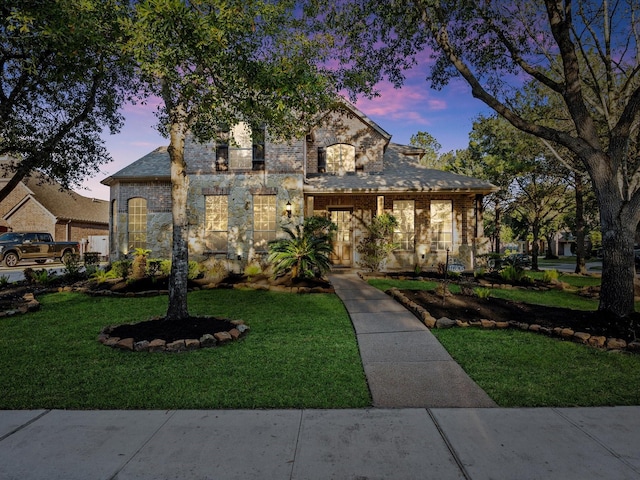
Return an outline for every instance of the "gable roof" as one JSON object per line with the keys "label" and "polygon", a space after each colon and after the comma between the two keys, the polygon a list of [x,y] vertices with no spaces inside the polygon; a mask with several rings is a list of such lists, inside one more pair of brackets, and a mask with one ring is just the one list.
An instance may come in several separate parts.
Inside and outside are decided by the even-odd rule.
{"label": "gable roof", "polygon": [[304,189],[305,193],[388,193],[411,192],[463,192],[487,194],[498,190],[498,188],[486,181],[436,169],[430,169],[418,163],[418,159],[414,155],[408,156],[404,153],[408,147],[400,144],[390,143],[384,155],[384,167],[382,172],[374,174],[370,173],[356,173],[343,175],[311,174],[306,178]]}
{"label": "gable roof", "polygon": [[110,176],[100,182],[105,185],[109,186],[116,180],[170,180],[170,160],[167,146],[161,146]]}
{"label": "gable roof", "polygon": [[[21,181],[26,190],[26,195],[3,216],[7,219],[29,200],[34,200],[54,216],[58,222],[68,220],[109,225],[109,201],[85,197],[69,190],[65,190],[57,183],[53,182],[43,175],[37,173]],[[9,181],[6,177],[0,177],[0,187]],[[0,163],[11,161],[7,158],[0,158]],[[5,172],[0,171],[0,176]]]}

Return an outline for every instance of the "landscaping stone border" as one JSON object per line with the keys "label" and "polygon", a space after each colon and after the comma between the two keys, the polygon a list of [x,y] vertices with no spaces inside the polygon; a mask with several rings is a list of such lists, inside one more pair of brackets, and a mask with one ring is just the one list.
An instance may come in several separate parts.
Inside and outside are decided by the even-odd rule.
{"label": "landscaping stone border", "polygon": [[40,302],[35,299],[34,293],[27,293],[23,295],[23,304],[18,307],[3,311],[0,311],[0,318],[12,316],[20,314],[24,314],[30,312],[36,311],[40,309]]}
{"label": "landscaping stone border", "polygon": [[437,319],[430,314],[425,308],[410,299],[397,288],[391,288],[385,292],[410,311],[423,323],[430,329],[437,328],[466,327],[476,327],[488,329],[499,329],[514,328],[544,334],[597,348],[615,351],[627,351],[640,354],[640,341],[627,342],[622,339],[593,335],[583,332],[575,332],[571,329],[559,327],[549,328],[536,324],[531,324],[516,321],[502,322],[486,319],[475,322],[466,322],[456,319],[451,319],[444,317]]}
{"label": "landscaping stone border", "polygon": [[[230,320],[228,321],[235,326],[228,331],[223,331],[210,334],[205,334],[197,339],[188,338],[176,340],[172,342],[167,342],[161,339],[146,340],[135,342],[133,338],[123,338],[111,336],[111,332],[120,325],[108,326],[102,329],[96,340],[106,346],[127,351],[144,352],[168,352],[173,353],[196,350],[202,348],[209,348],[223,345],[230,342],[238,340],[246,335],[250,328],[241,320]],[[150,320],[160,320],[161,317],[157,317]]]}

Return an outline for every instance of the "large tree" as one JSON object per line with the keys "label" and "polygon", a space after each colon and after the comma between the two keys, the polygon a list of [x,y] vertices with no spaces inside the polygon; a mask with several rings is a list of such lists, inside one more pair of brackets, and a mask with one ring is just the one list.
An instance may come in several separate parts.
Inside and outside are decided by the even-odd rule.
{"label": "large tree", "polygon": [[159,110],[159,130],[169,136],[170,144],[168,150],[171,166],[173,232],[171,277],[169,289],[169,303],[166,320],[177,321],[187,318],[188,226],[187,198],[189,186],[184,148],[186,136],[192,133],[200,142],[216,139],[220,132],[241,122],[251,125],[266,125],[270,139],[289,139],[304,134],[311,119],[327,106],[335,90],[331,81],[312,60],[322,60],[322,45],[308,39],[295,16],[295,1],[243,0],[143,0],[135,3],[135,13],[127,25],[130,37],[126,50],[134,56],[146,94],[158,96],[162,101]]}
{"label": "large tree", "polygon": [[[418,65],[420,52],[428,51],[432,58],[428,79],[434,87],[441,88],[455,77],[462,78],[471,88],[471,94],[496,111],[518,129],[564,147],[580,159],[593,184],[600,210],[603,252],[602,284],[599,309],[619,317],[629,316],[634,310],[634,269],[633,254],[634,236],[640,217],[640,189],[637,147],[640,112],[640,4],[635,0],[622,0],[611,3],[607,0],[482,1],[472,0],[418,0],[411,2],[348,1],[332,3],[334,9],[322,12],[323,24],[333,26],[346,47],[339,51],[346,72],[345,83],[355,83],[355,90],[371,91],[374,84],[386,76],[398,85],[402,84],[404,70]],[[571,129],[548,126],[545,118],[537,118],[519,110],[512,99],[526,82],[535,82],[548,98],[555,98],[564,106]]]}
{"label": "large tree", "polygon": [[2,174],[10,179],[0,190],[0,200],[4,199],[20,181],[34,171],[38,171],[66,187],[77,185],[110,159],[100,135],[105,128],[115,134],[123,123],[118,109],[127,96],[123,86],[130,86],[130,65],[118,50],[122,39],[120,19],[127,11],[127,2],[116,0],[4,0],[0,9],[0,155],[14,159],[12,163],[5,162]]}

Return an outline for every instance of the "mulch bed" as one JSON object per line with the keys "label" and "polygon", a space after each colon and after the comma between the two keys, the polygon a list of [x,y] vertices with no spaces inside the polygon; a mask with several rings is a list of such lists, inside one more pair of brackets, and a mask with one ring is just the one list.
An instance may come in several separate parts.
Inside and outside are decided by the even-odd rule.
{"label": "mulch bed", "polygon": [[515,302],[497,298],[481,299],[475,296],[456,294],[446,296],[443,303],[442,296],[430,291],[401,290],[403,294],[424,308],[435,318],[447,317],[453,320],[470,321],[478,321],[484,319],[493,320],[497,322],[524,322],[530,324],[536,324],[549,328],[561,327],[596,335],[618,338],[630,341],[640,338],[640,313],[636,313],[629,318],[627,323],[623,327],[611,317],[597,311],[583,311]]}

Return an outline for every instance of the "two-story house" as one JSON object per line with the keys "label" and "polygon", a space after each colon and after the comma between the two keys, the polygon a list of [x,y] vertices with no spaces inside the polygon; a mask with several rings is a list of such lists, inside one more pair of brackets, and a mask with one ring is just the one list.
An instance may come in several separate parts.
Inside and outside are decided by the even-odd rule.
{"label": "two-story house", "polygon": [[[304,138],[273,144],[264,128],[237,125],[232,132],[234,141],[202,144],[190,139],[185,146],[185,157],[190,181],[188,207],[190,222],[189,249],[191,258],[200,259],[210,256],[243,263],[266,254],[269,242],[283,235],[282,227],[299,224],[310,215],[322,215],[330,218],[338,227],[332,260],[335,265],[356,266],[358,261],[356,247],[372,217],[383,212],[393,213],[400,222],[393,239],[401,246],[387,263],[388,268],[413,268],[417,265],[428,267],[443,261],[448,252],[471,266],[475,254],[487,252],[482,225],[482,196],[497,189],[488,182],[421,166],[418,161],[422,150],[392,143],[390,135],[355,107],[346,103],[337,110],[325,115],[321,123]],[[170,257],[171,237],[170,162],[166,147],[160,147],[101,182],[110,187],[110,242],[112,259],[117,259],[137,247],[150,249],[155,257]]]}

